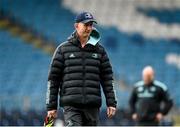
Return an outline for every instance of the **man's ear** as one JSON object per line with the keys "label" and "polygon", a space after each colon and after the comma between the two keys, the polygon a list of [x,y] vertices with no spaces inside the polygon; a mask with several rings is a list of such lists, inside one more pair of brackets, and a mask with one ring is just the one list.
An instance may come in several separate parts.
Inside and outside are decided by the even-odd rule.
{"label": "man's ear", "polygon": [[77,29],[78,27],[78,23],[74,23],[74,28]]}

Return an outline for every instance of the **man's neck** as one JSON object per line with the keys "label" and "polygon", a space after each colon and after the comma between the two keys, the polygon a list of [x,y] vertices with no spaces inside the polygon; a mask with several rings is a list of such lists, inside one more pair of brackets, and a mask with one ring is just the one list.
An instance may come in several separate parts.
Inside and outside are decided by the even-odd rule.
{"label": "man's neck", "polygon": [[88,40],[88,38],[79,37],[79,40],[81,44],[82,49],[86,44]]}
{"label": "man's neck", "polygon": [[150,82],[146,83],[145,82],[146,86],[151,86],[153,83],[153,81]]}

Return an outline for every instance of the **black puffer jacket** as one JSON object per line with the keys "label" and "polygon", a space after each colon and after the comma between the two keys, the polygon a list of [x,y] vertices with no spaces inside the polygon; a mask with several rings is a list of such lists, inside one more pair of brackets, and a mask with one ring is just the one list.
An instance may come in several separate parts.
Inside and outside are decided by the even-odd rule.
{"label": "black puffer jacket", "polygon": [[67,42],[65,42],[58,46],[53,56],[50,68],[48,79],[48,86],[46,102],[47,106],[47,110],[57,109],[57,105],[58,93],[60,90],[60,106],[65,106],[86,107],[101,107],[101,94],[100,85],[102,86],[106,99],[107,106],[112,106],[116,107],[116,103],[115,96],[113,88],[113,77],[112,68],[109,61],[108,57],[104,49],[98,42],[100,38],[99,32],[95,29],[93,29],[89,40],[84,48],[82,48],[77,36],[76,32],[74,32]]}

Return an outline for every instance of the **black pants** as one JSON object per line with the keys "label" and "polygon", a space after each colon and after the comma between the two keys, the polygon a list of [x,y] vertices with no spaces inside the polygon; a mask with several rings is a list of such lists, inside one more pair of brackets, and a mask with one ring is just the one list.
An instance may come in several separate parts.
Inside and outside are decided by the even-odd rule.
{"label": "black pants", "polygon": [[65,106],[64,109],[64,116],[65,126],[97,126],[97,125],[99,121],[99,108],[78,108],[70,106]]}
{"label": "black pants", "polygon": [[159,126],[159,122],[155,121],[137,121],[137,126]]}

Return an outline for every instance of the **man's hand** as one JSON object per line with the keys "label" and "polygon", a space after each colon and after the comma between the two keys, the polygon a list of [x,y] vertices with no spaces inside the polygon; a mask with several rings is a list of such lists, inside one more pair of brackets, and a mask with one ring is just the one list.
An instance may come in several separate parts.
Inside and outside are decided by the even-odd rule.
{"label": "man's hand", "polygon": [[47,116],[50,118],[56,118],[57,116],[57,110],[51,110],[47,112]]}
{"label": "man's hand", "polygon": [[137,113],[135,113],[132,115],[132,118],[135,122],[138,118]]}
{"label": "man's hand", "polygon": [[112,118],[115,114],[116,113],[116,109],[117,108],[113,107],[109,106],[111,107],[107,107],[107,114],[108,118]]}
{"label": "man's hand", "polygon": [[163,114],[161,113],[157,113],[156,118],[159,122],[160,121],[163,119]]}

